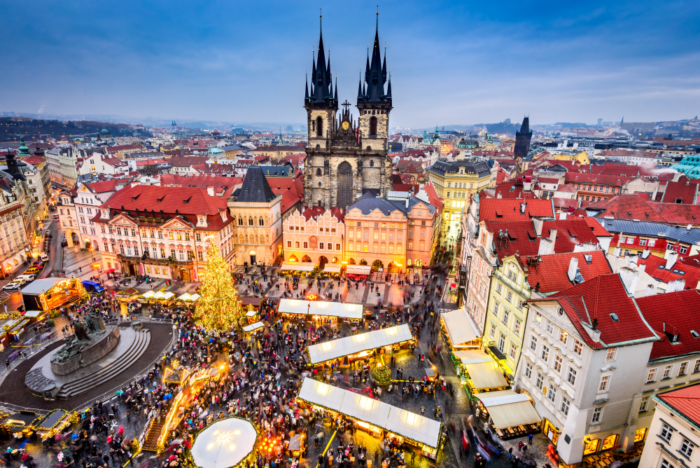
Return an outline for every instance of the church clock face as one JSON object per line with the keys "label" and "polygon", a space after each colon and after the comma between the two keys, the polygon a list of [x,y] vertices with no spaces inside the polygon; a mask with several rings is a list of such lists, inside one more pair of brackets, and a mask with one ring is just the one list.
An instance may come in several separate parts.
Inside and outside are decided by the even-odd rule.
{"label": "church clock face", "polygon": [[348,121],[344,121],[343,123],[342,121],[342,129],[346,131],[348,130],[350,125]]}

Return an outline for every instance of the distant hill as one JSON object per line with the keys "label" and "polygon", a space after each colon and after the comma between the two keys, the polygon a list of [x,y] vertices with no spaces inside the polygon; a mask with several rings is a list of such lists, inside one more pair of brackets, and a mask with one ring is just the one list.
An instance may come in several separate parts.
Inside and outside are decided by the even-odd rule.
{"label": "distant hill", "polygon": [[131,134],[131,130],[127,124],[120,124],[92,121],[70,121],[64,122],[56,120],[45,120],[22,117],[0,117],[0,141],[17,141],[21,135],[24,135],[26,140],[30,141],[50,137],[58,138],[65,137],[73,137],[89,135],[94,136],[100,133],[102,129],[106,129],[112,136],[125,136]]}

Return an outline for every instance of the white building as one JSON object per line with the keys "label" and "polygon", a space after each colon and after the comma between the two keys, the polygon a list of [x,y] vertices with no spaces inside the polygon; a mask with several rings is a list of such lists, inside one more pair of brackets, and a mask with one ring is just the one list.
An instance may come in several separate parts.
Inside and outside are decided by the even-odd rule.
{"label": "white building", "polygon": [[78,169],[78,175],[94,175],[101,174],[113,176],[126,175],[129,171],[129,164],[126,162],[116,157],[99,153],[91,153],[93,154],[81,162]]}
{"label": "white building", "polygon": [[49,170],[51,180],[70,187],[74,186],[78,177],[78,167],[79,159],[83,159],[87,158],[87,154],[86,150],[77,148],[69,144],[62,144],[50,150],[46,151],[45,155]]}
{"label": "white building", "polygon": [[533,399],[536,409],[543,420],[543,432],[552,440],[562,461],[569,465],[581,462],[584,456],[621,448],[626,451],[634,447],[638,426],[638,409],[642,399],[642,391],[652,347],[660,338],[643,318],[634,299],[628,292],[634,290],[635,275],[624,273],[625,281],[617,274],[602,275],[545,298],[531,299],[521,357],[515,376],[516,386]]}
{"label": "white building", "polygon": [[11,174],[5,170],[0,172],[0,263],[2,267],[0,274],[0,279],[16,271],[31,256],[29,240],[27,236],[25,221],[28,211],[26,198],[27,194],[20,180],[14,180]]}
{"label": "white building", "polygon": [[700,385],[696,384],[692,386],[661,393],[652,397],[656,404],[656,409],[649,431],[653,438],[645,444],[639,466],[645,468],[686,468],[700,466],[700,391]]}

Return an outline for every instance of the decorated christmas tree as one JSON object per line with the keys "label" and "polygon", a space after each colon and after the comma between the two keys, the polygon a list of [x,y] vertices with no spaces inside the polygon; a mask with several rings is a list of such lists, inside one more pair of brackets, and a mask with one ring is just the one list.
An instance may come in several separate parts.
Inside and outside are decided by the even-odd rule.
{"label": "decorated christmas tree", "polygon": [[209,250],[207,263],[205,269],[200,274],[201,286],[199,290],[200,298],[197,303],[194,317],[201,323],[203,327],[209,330],[228,331],[234,324],[238,329],[245,311],[239,299],[226,263],[220,255],[216,246],[212,245]]}

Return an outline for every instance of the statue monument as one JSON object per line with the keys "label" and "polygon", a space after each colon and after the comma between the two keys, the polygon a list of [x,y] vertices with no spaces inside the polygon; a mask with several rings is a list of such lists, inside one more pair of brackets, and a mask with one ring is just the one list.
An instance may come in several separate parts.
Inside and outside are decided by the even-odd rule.
{"label": "statue monument", "polygon": [[105,326],[104,322],[98,316],[90,314],[83,322],[76,322],[74,325],[75,335],[51,357],[51,369],[55,375],[66,375],[80,368],[85,367],[99,360],[112,350],[118,343],[120,336],[119,328],[115,325]]}

